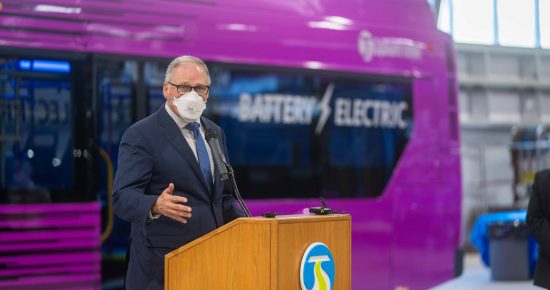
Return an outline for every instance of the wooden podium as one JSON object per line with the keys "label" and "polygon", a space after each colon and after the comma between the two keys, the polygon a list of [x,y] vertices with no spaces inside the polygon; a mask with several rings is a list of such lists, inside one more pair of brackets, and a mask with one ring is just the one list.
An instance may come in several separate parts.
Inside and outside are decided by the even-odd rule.
{"label": "wooden podium", "polygon": [[273,218],[254,217],[237,219],[180,248],[165,255],[165,289],[171,290],[182,289],[214,289],[261,290],[265,289],[278,290],[300,289],[300,269],[302,257],[308,247],[315,242],[323,242],[330,250],[334,259],[335,273],[333,290],[351,289],[351,217],[347,215],[328,215],[324,216],[308,215],[296,215],[292,216],[280,216]]}

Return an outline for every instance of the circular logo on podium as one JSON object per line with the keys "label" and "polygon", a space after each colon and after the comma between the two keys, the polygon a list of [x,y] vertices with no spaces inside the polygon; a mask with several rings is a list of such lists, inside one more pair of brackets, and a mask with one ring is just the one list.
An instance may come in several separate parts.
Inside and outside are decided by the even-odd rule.
{"label": "circular logo on podium", "polygon": [[302,258],[300,270],[300,274],[301,290],[332,290],[334,283],[335,267],[332,254],[327,246],[323,243],[319,242],[314,242],[306,250]]}

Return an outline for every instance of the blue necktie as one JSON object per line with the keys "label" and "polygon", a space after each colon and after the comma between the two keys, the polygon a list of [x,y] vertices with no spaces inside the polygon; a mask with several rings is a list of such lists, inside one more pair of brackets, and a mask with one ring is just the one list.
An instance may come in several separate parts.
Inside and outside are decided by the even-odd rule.
{"label": "blue necktie", "polygon": [[195,139],[196,149],[198,158],[198,162],[203,176],[208,186],[208,189],[211,193],[212,185],[212,176],[210,162],[207,150],[206,145],[201,135],[199,130],[200,124],[196,122],[193,122],[186,125],[186,128],[192,131],[194,135]]}

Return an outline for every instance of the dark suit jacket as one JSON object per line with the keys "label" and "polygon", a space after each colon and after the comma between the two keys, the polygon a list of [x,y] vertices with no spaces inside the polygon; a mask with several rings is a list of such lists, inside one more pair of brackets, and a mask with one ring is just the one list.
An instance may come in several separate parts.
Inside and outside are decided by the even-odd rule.
{"label": "dark suit jacket", "polygon": [[[129,248],[129,261],[125,281],[126,289],[164,289],[164,255],[242,215],[241,211],[234,206],[234,200],[227,190],[228,186],[223,183],[217,170],[214,171],[215,181],[212,192],[208,192],[197,161],[192,151],[175,122],[162,106],[156,113],[136,123],[127,129],[122,138],[119,149],[118,166],[113,189],[113,203],[115,215],[131,223],[131,242]],[[175,185],[174,194],[186,197],[188,201],[187,205],[192,207],[192,217],[184,224],[163,216],[153,221],[148,218],[150,210],[159,195],[171,182]],[[216,131],[223,153],[227,156],[225,137],[222,129],[206,118],[200,118],[205,129],[211,128]]]}
{"label": "dark suit jacket", "polygon": [[530,232],[539,243],[539,256],[534,276],[534,284],[544,288],[550,289],[550,170],[545,170],[539,172],[536,174],[532,192],[529,202],[527,217],[527,224]]}

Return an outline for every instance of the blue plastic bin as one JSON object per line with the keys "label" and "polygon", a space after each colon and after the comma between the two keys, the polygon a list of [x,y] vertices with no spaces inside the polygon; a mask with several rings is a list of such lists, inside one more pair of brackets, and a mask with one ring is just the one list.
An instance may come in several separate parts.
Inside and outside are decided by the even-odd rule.
{"label": "blue plastic bin", "polygon": [[[492,278],[495,280],[519,280],[531,278],[535,267],[538,254],[538,245],[534,239],[527,234],[527,230],[525,222],[526,216],[526,210],[516,211],[483,214],[478,217],[473,226],[470,238],[472,243],[478,250],[485,265],[492,268]],[[491,267],[491,256],[495,259],[495,265]]]}

